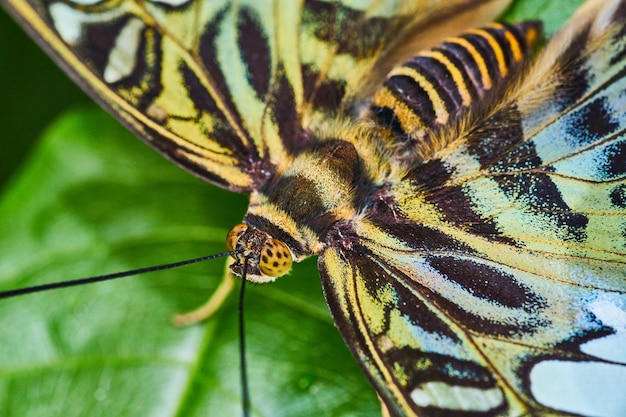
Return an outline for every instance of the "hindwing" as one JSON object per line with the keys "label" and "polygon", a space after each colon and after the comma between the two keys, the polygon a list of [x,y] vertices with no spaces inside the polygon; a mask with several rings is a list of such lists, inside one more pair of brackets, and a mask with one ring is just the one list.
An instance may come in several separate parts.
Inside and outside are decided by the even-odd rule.
{"label": "hindwing", "polygon": [[394,415],[446,416],[537,415],[620,415],[626,407],[619,394],[626,381],[626,359],[624,352],[626,305],[626,111],[625,7],[623,2],[589,2],[518,79],[510,82],[498,101],[483,100],[482,107],[451,123],[443,134],[432,131],[421,140],[431,141],[403,177],[390,184],[387,199],[373,203],[367,215],[342,233],[346,245],[326,250],[320,261],[325,292],[338,326]]}

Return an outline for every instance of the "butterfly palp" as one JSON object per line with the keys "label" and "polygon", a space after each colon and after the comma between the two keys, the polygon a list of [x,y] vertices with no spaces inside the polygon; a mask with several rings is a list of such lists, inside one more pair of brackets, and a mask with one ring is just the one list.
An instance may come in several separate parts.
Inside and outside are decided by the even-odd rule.
{"label": "butterfly palp", "polygon": [[[236,247],[237,243],[239,239],[248,228],[246,224],[241,223],[234,226],[228,233],[226,239],[226,246],[228,251],[234,251]],[[236,259],[237,258],[236,254],[231,255]]]}

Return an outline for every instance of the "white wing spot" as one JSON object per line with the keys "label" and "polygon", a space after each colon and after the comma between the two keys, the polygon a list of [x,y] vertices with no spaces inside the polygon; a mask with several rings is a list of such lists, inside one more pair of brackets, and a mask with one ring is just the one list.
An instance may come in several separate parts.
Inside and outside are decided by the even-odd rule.
{"label": "white wing spot", "polygon": [[74,44],[79,40],[82,30],[83,20],[82,18],[84,14],[72,8],[64,3],[55,3],[50,6],[49,10],[51,18],[57,31],[63,40],[69,44]]}
{"label": "white wing spot", "polygon": [[491,410],[500,406],[503,404],[504,398],[502,391],[498,388],[483,389],[474,387],[452,385],[442,382],[428,382],[415,389],[411,393],[411,399],[420,407],[434,407],[442,409],[473,412],[482,412]]}
{"label": "white wing spot", "polygon": [[[60,37],[69,45],[75,45],[80,39],[82,35],[84,26],[93,23],[110,21],[118,17],[125,12],[122,7],[103,12],[90,14],[78,9],[74,9],[69,5],[62,2],[57,2],[49,5],[49,11],[52,22]],[[80,0],[72,2],[75,4],[84,5],[92,5],[100,2],[100,0]]]}
{"label": "white wing spot", "polygon": [[598,362],[580,362],[551,360],[538,363],[530,372],[531,391],[536,400],[543,405],[559,410],[584,415],[599,417],[623,417],[626,413],[626,366],[616,365]]}
{"label": "white wing spot", "polygon": [[120,32],[116,39],[115,44],[109,55],[107,65],[104,71],[104,78],[106,82],[113,83],[121,80],[130,75],[135,67],[137,59],[137,54],[141,37],[141,32],[146,25],[139,19],[131,19]]}
{"label": "white wing spot", "polygon": [[610,361],[620,362],[626,364],[626,311],[614,302],[609,300],[597,300],[590,304],[589,309],[603,325],[613,328],[616,333],[600,338],[591,340],[581,345],[580,348],[582,352]]}

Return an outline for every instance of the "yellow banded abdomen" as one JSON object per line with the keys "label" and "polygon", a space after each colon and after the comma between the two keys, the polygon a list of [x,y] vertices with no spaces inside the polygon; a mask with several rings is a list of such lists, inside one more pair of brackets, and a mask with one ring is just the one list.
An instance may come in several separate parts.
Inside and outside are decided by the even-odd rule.
{"label": "yellow banded abdomen", "polygon": [[413,135],[417,132],[427,129],[436,129],[446,124],[464,108],[468,107],[512,73],[515,66],[523,62],[542,30],[539,22],[524,22],[512,25],[493,23],[483,28],[471,30],[459,36],[449,38],[436,47],[419,53],[395,68],[389,73],[382,87],[375,95],[371,106],[372,116],[379,126],[393,131],[394,136]]}

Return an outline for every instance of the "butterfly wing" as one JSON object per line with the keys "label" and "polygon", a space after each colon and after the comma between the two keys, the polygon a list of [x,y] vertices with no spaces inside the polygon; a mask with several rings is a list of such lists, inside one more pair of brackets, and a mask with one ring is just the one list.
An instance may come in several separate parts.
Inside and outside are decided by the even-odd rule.
{"label": "butterfly wing", "polygon": [[626,381],[626,358],[624,354],[626,303],[626,52],[625,2],[589,2],[543,52],[520,82],[513,83],[501,99],[479,117],[463,121],[454,131],[459,140],[449,140],[427,160],[407,170],[405,177],[391,186],[388,200],[373,202],[367,216],[341,231],[343,245],[330,248],[319,259],[325,293],[337,325],[393,415],[447,416],[536,415],[622,415],[626,409],[621,391]]}
{"label": "butterfly wing", "polygon": [[278,1],[87,2],[3,0],[4,4],[80,85],[107,109],[149,144],[191,172],[219,186],[236,191],[258,190],[270,176],[289,163],[291,154],[311,140],[306,127],[347,106],[351,98],[366,90],[357,81],[365,74],[373,80],[372,71],[386,57],[403,52],[393,45],[397,33],[404,33],[407,38],[434,39],[442,26],[434,24],[446,18],[465,27],[489,19],[508,2],[457,0],[443,5],[435,0],[411,5],[406,2],[384,1],[362,2],[358,8],[339,3]]}

